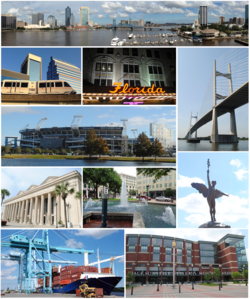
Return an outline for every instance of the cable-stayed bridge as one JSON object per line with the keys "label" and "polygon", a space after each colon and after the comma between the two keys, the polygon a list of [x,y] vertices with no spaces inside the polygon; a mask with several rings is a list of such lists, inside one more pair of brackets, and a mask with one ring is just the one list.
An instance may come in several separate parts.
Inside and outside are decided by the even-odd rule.
{"label": "cable-stayed bridge", "polygon": [[[192,140],[191,136],[194,132],[197,137],[197,130],[204,125],[211,121],[212,121],[211,136],[210,141],[213,143],[234,143],[238,142],[237,130],[235,112],[236,109],[248,103],[248,87],[249,83],[248,74],[248,49],[231,49],[214,61],[213,69],[201,107],[199,114],[199,118],[196,118],[196,122],[192,125],[192,113],[191,116],[190,127],[185,137]],[[218,117],[230,112],[230,134],[219,134],[218,121]]]}

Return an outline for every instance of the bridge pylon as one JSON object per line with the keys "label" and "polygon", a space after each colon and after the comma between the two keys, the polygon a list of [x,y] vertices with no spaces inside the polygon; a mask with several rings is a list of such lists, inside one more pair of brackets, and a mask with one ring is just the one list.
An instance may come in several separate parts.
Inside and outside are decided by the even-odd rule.
{"label": "bridge pylon", "polygon": [[191,114],[190,123],[189,136],[187,140],[188,143],[200,143],[200,139],[197,138],[197,130],[195,130],[195,136],[193,139],[191,135],[193,134],[191,134],[192,120],[193,118],[196,119],[196,123],[198,121],[198,111],[196,116],[194,116],[192,115],[192,111]]}

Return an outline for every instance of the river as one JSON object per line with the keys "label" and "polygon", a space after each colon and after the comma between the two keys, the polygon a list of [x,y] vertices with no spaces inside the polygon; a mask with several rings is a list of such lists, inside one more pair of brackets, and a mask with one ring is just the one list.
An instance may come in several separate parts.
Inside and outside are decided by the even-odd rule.
{"label": "river", "polygon": [[54,166],[58,167],[65,166],[72,166],[70,167],[77,166],[84,167],[88,166],[91,167],[95,166],[99,167],[108,166],[114,166],[119,167],[117,166],[125,167],[129,166],[133,167],[140,166],[176,166],[176,163],[153,162],[149,162],[127,161],[110,161],[100,160],[96,161],[80,160],[75,160],[71,159],[67,160],[57,159],[28,159],[22,158],[24,159],[2,159],[2,166],[6,167],[19,166],[32,167],[34,166],[45,167],[50,166],[48,167]]}
{"label": "river", "polygon": [[210,141],[201,140],[200,143],[189,143],[188,144],[186,140],[178,140],[178,151],[248,151],[248,141],[239,141],[238,143],[230,144],[226,144],[210,143]]}
{"label": "river", "polygon": [[[99,30],[65,31],[40,31],[36,30],[32,31],[2,31],[2,46],[44,46],[48,47],[53,46],[110,46],[111,40],[112,39],[117,36],[121,39],[125,39],[130,42],[127,37],[128,33],[128,30],[117,29],[117,30],[103,29]],[[161,41],[170,40],[177,40],[174,45],[179,46],[236,46],[238,47],[243,45],[234,41],[234,39],[222,39],[218,40],[204,41],[201,43],[197,43],[189,42],[185,38],[183,42],[179,42],[182,37],[177,36],[175,37],[165,37],[161,39]],[[151,37],[141,38],[136,38],[139,43],[149,40],[152,42],[159,41],[159,37],[155,37],[156,34],[170,33],[167,27],[166,30],[148,30],[147,32],[141,29],[130,31],[135,35],[148,35]],[[170,46],[170,44],[164,44],[146,44],[149,46]]]}

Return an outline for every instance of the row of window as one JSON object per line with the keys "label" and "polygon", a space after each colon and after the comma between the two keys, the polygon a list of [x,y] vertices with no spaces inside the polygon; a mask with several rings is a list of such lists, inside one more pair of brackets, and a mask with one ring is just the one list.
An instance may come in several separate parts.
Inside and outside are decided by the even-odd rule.
{"label": "row of window", "polygon": [[[5,87],[15,87],[28,88],[28,83],[26,82],[5,82],[4,88]],[[52,87],[63,87],[63,82],[47,82],[43,83],[39,83],[39,88]],[[72,87],[66,82],[64,82],[64,87]]]}
{"label": "row of window", "polygon": [[[137,48],[123,48],[123,55],[130,55],[130,49],[132,52],[132,56],[139,56],[139,53]],[[154,53],[154,57],[158,59],[160,59],[160,51],[156,50],[152,50],[148,49],[146,51],[146,56],[150,58],[152,58],[153,57],[152,52]],[[97,48],[95,53],[104,54],[104,48]],[[107,54],[114,54],[114,48],[107,48]],[[172,54],[170,52],[166,52],[168,59],[172,59]]]}

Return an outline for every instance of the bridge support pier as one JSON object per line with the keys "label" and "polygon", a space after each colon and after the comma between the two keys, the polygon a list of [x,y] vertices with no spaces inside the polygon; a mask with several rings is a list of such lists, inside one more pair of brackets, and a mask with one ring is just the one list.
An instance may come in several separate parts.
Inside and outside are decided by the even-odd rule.
{"label": "bridge support pier", "polygon": [[217,114],[217,110],[214,106],[213,110],[212,121],[212,129],[210,141],[211,143],[215,143],[219,142],[218,125]]}
{"label": "bridge support pier", "polygon": [[232,137],[232,142],[238,142],[237,133],[236,122],[235,111],[234,109],[230,111],[230,134]]}

